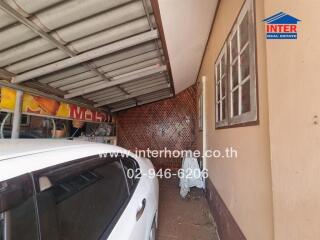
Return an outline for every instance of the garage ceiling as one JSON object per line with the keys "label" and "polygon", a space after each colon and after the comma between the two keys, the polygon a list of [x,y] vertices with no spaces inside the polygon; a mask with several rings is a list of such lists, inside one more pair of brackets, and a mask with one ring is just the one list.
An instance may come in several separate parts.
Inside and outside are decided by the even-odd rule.
{"label": "garage ceiling", "polygon": [[170,70],[170,66],[163,38],[160,38],[161,29],[158,29],[159,18],[155,17],[149,0],[69,0],[0,0],[0,68],[4,71],[15,74],[11,82],[42,90],[69,99],[74,99],[91,104],[95,107],[103,107],[113,112],[170,97],[174,95],[174,90]]}

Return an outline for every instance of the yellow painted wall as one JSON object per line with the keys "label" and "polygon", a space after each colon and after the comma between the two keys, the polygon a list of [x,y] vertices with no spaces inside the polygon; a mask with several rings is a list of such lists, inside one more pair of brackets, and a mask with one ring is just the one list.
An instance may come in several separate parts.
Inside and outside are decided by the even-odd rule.
{"label": "yellow painted wall", "polygon": [[[273,180],[275,240],[311,240],[320,239],[320,65],[319,61],[320,53],[320,29],[318,25],[320,17],[320,0],[265,0],[265,15],[269,16],[281,10],[301,20],[298,30],[298,40],[288,41],[267,41],[267,62],[269,110],[270,126],[271,160]],[[318,116],[316,120],[313,116]],[[314,124],[315,120],[319,124]]]}
{"label": "yellow painted wall", "polygon": [[216,130],[214,124],[215,109],[214,98],[215,94],[214,79],[214,63],[242,6],[243,0],[221,0],[201,69],[199,77],[207,76],[207,89],[206,108],[208,132],[207,135],[208,149],[219,149],[223,150],[227,147],[232,146],[238,150],[238,159],[208,159],[209,177],[217,189],[227,206],[233,216],[248,240],[270,240],[274,239],[273,232],[273,216],[270,156],[269,135],[267,78],[266,67],[266,42],[264,36],[264,24],[261,22],[264,17],[264,4],[263,0],[256,0],[256,7],[258,67],[259,103],[259,110],[260,124],[256,126],[244,127]]}

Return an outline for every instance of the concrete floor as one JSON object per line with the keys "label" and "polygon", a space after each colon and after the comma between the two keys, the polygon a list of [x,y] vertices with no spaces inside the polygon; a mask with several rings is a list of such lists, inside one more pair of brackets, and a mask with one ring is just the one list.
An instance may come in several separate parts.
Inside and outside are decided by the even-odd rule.
{"label": "concrete floor", "polygon": [[157,240],[219,240],[219,239],[216,233],[216,228],[206,200],[203,191],[195,188],[192,188],[186,199],[182,199],[179,194],[179,190],[178,179],[174,178],[173,179],[160,181],[160,191],[159,214],[159,223],[157,233]]}

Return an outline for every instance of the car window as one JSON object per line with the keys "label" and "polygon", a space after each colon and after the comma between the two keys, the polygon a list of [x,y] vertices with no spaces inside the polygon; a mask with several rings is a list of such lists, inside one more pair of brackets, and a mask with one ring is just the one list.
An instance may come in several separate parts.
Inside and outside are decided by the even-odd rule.
{"label": "car window", "polygon": [[65,166],[59,169],[50,170],[47,173],[43,172],[36,177],[39,182],[37,197],[39,211],[41,234],[42,238],[48,240],[94,240],[98,239],[110,229],[117,219],[129,197],[125,176],[120,161],[99,160],[86,161],[72,166]]}
{"label": "car window", "polygon": [[140,169],[138,163],[132,158],[129,157],[121,159],[127,179],[130,192],[133,193],[136,186],[141,176]]}
{"label": "car window", "polygon": [[[33,195],[33,189],[31,177],[27,175],[23,176],[6,181],[0,183],[0,239],[21,240],[21,239],[28,240],[34,240],[38,239],[38,232],[36,214],[35,203]],[[4,236],[6,231],[7,236]]]}

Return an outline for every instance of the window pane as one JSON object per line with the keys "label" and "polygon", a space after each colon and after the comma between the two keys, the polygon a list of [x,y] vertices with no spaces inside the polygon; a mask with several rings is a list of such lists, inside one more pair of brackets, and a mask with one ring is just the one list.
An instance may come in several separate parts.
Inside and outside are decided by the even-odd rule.
{"label": "window pane", "polygon": [[247,82],[242,85],[242,113],[244,113],[249,112],[251,108],[250,101],[250,78]]}
{"label": "window pane", "polygon": [[222,102],[222,120],[225,120],[226,118],[226,99],[223,99]]}
{"label": "window pane", "polygon": [[221,121],[220,120],[220,103],[217,103],[216,108],[216,112],[217,122]]}
{"label": "window pane", "polygon": [[217,85],[217,90],[216,88],[217,94],[217,100],[219,101],[221,99],[220,92],[220,86],[221,82],[220,81]]}
{"label": "window pane", "polygon": [[235,90],[232,94],[232,98],[233,110],[233,116],[235,116],[239,115],[239,89]]}
{"label": "window pane", "polygon": [[221,75],[225,74],[226,70],[225,67],[226,69],[225,60],[225,56],[224,54],[221,60]]}
{"label": "window pane", "polygon": [[237,33],[235,34],[234,35],[231,41],[231,50],[232,60],[234,60],[237,56],[239,51],[238,50],[237,37]]}
{"label": "window pane", "polygon": [[29,240],[33,240],[37,239],[37,231],[36,218],[33,198],[31,196],[30,198],[20,205],[10,210],[10,216],[11,240],[22,240],[20,239]]}
{"label": "window pane", "polygon": [[239,84],[238,79],[238,60],[237,60],[232,67],[232,89],[233,89]]}
{"label": "window pane", "polygon": [[219,81],[220,79],[220,61],[217,66],[217,76],[216,81]]}
{"label": "window pane", "polygon": [[49,189],[37,194],[41,225],[41,232],[43,239],[50,240],[62,239],[75,240],[85,240],[98,239],[101,235],[110,225],[125,202],[128,197],[128,191],[124,174],[120,162],[113,162],[95,168],[74,176],[69,176],[61,180],[55,185]]}
{"label": "window pane", "polygon": [[245,44],[249,41],[249,33],[248,16],[248,12],[247,12],[242,21],[240,25],[240,42],[241,50]]}
{"label": "window pane", "polygon": [[250,61],[249,50],[249,46],[247,46],[245,50],[244,51],[243,53],[242,51],[241,58],[241,80],[243,80],[247,77],[249,76],[250,70]]}
{"label": "window pane", "polygon": [[223,98],[226,94],[226,76],[224,76],[224,77],[221,81],[221,87],[222,89],[221,88],[222,92],[222,96]]}

